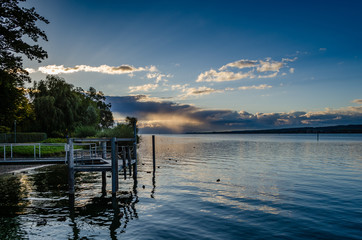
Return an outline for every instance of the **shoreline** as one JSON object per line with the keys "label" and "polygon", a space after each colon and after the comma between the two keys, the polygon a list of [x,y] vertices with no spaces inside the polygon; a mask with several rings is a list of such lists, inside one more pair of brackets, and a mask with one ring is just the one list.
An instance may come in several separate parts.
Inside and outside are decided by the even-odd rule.
{"label": "shoreline", "polygon": [[34,164],[32,165],[0,165],[0,176],[2,175],[14,173],[18,173],[26,170],[30,170],[46,166],[49,166],[47,165],[41,164],[37,165],[39,164],[34,165]]}

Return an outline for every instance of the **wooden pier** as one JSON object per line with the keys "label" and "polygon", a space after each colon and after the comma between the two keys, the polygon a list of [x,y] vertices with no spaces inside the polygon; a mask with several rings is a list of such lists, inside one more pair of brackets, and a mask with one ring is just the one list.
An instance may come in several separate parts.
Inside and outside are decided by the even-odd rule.
{"label": "wooden pier", "polygon": [[[137,180],[137,137],[133,138],[116,138],[106,139],[102,138],[100,139],[80,139],[72,138],[68,139],[67,149],[68,155],[68,161],[67,159],[69,174],[69,194],[74,194],[75,190],[75,177],[74,179],[75,172],[83,172],[87,171],[98,172],[102,172],[102,191],[105,195],[106,183],[106,172],[111,170],[112,176],[112,194],[116,194],[119,188],[119,173],[122,172],[125,180],[127,177],[127,173],[135,179],[133,180]],[[81,143],[88,143],[90,142],[99,143],[98,151],[83,152],[76,149],[74,149],[74,145]],[[133,143],[130,146],[129,143]]]}
{"label": "wooden pier", "polygon": [[[75,190],[75,172],[102,172],[102,193],[106,195],[106,172],[110,170],[112,177],[112,195],[117,193],[119,186],[119,175],[122,174],[124,179],[131,175],[136,182],[137,180],[137,136],[136,129],[134,126],[134,138],[101,138],[97,139],[89,138],[69,138],[66,144],[49,144],[37,143],[15,144],[1,144],[3,148],[3,160],[0,159],[0,164],[6,165],[51,164],[68,164],[69,178],[68,177],[69,186],[69,194],[74,196]],[[51,158],[42,156],[41,149],[44,149],[44,146],[54,146],[64,148],[65,152],[65,156],[61,157],[53,157]],[[13,153],[13,149],[21,146],[31,146],[34,150],[33,156],[26,158],[17,158]]]}

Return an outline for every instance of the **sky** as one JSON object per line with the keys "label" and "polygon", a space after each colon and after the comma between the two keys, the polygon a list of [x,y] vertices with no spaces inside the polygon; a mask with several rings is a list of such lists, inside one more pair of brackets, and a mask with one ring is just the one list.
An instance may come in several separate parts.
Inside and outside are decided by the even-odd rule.
{"label": "sky", "polygon": [[112,106],[112,111],[116,120],[121,121],[127,116],[137,117],[142,133],[180,133],[194,131],[222,131],[295,127],[309,127],[348,124],[362,124],[362,26],[361,1],[195,1],[140,1],[106,0],[102,1],[88,0],[28,0],[24,6],[34,7],[38,13],[49,20],[49,24],[38,24],[48,35],[48,41],[39,43],[48,53],[49,57],[40,63],[24,60],[24,66],[34,81],[44,80],[47,74],[56,74],[75,86],[87,89],[91,86],[103,92]]}

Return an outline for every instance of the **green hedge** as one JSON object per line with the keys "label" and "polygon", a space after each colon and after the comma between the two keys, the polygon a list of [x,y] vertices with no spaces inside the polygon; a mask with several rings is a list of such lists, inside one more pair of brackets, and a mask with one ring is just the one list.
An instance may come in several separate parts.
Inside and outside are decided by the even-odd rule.
{"label": "green hedge", "polygon": [[[36,132],[32,133],[24,133],[18,132],[20,133],[16,133],[16,143],[20,143],[37,142],[47,139],[47,134],[45,133]],[[13,133],[0,133],[0,142],[3,143],[14,143],[15,141],[15,134]]]}

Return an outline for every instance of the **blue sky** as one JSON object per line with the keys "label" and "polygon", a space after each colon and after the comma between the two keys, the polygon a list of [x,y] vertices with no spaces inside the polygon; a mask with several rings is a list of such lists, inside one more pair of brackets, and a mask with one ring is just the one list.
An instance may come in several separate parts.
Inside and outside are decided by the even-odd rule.
{"label": "blue sky", "polygon": [[343,124],[361,124],[362,120],[362,28],[361,1],[164,1],[63,1],[28,0],[26,5],[35,7],[38,12],[49,20],[50,24],[41,26],[47,33],[49,41],[40,43],[48,52],[49,58],[41,63],[25,61],[24,65],[31,73],[33,80],[45,79],[46,74],[57,74],[76,86],[86,89],[92,86],[104,93],[112,104],[115,118],[119,120],[128,115],[137,117],[144,132],[172,132],[251,129],[285,127],[320,126]]}

